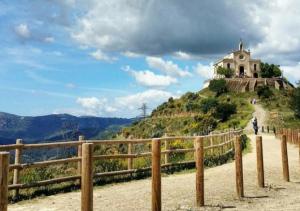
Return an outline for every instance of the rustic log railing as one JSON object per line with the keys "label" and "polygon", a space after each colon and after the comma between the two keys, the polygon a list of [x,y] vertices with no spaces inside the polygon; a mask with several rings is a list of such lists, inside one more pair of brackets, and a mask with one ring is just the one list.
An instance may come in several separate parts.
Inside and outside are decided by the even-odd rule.
{"label": "rustic log railing", "polygon": [[299,146],[300,142],[300,129],[283,128],[279,128],[277,133],[277,137],[282,137],[280,136],[285,135],[286,137],[286,141],[289,143],[294,144],[298,144]]}
{"label": "rustic log railing", "polygon": [[[134,169],[133,161],[138,158],[145,157],[152,158],[152,162],[158,161],[157,157],[152,155],[158,152],[153,153],[153,144],[159,143],[160,148],[159,153],[164,159],[164,163],[156,166],[156,170],[161,167],[168,167],[177,164],[182,164],[195,163],[198,168],[202,166],[203,158],[201,155],[197,155],[198,151],[207,155],[213,155],[217,152],[220,156],[234,150],[234,143],[235,137],[241,134],[243,130],[230,130],[228,132],[203,136],[191,136],[165,137],[154,139],[137,139],[115,140],[85,140],[83,136],[79,136],[79,141],[49,143],[25,144],[19,138],[15,144],[7,145],[0,145],[0,151],[10,151],[15,150],[15,162],[7,166],[7,171],[13,171],[13,184],[10,184],[6,187],[0,184],[0,190],[4,189],[13,190],[13,196],[17,196],[20,189],[30,188],[44,186],[52,184],[78,180],[82,182],[86,182],[91,183],[89,176],[91,173],[94,178],[99,177],[104,177],[128,174],[151,170],[151,166],[143,168]],[[27,184],[20,184],[20,172],[25,169],[55,165],[66,163],[77,163],[77,175],[63,177],[50,179]],[[77,147],[77,156],[68,158],[27,163],[22,163],[22,155],[23,151],[31,149],[52,148],[59,148],[62,147]],[[94,160],[103,160],[106,159],[128,159],[128,166],[127,170],[123,170],[108,172],[97,172],[93,173],[93,166],[86,167],[86,164],[92,165]],[[118,144],[127,145],[128,154],[114,154],[94,155],[91,152],[90,145],[86,146],[88,143],[93,146],[100,145],[113,145]],[[190,153],[195,152],[196,163],[194,159],[175,163],[171,163],[169,155],[175,153]],[[182,149],[170,149],[170,143],[175,140],[188,141],[194,141],[194,147]],[[199,170],[198,174],[201,179],[198,182],[197,201],[198,206],[204,204],[203,194],[201,191],[201,182],[203,179],[203,172]],[[133,145],[144,144],[152,145],[152,152],[150,151],[135,153]],[[88,197],[82,197],[82,204],[86,204],[91,202],[90,195],[88,192],[92,190],[90,187],[86,187],[86,184],[82,184],[81,188]],[[7,204],[7,196],[2,192],[0,199],[0,204],[5,204],[4,199]],[[1,162],[0,174],[1,178],[7,179],[4,174],[9,172],[3,172],[5,169]],[[152,172],[152,177],[157,178],[160,176],[159,171],[155,171],[156,173]],[[158,186],[161,182],[157,181],[157,184],[153,186],[156,190],[155,192],[159,191]],[[6,154],[1,155],[1,161],[7,160]],[[153,201],[153,206],[159,206],[157,201]],[[157,197],[152,200],[159,200]],[[159,210],[159,208],[154,210]]]}

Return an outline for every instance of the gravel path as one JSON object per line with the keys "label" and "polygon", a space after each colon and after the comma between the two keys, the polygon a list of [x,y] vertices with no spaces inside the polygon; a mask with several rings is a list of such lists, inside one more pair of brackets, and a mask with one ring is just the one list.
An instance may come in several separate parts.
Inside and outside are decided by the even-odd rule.
{"label": "gravel path", "polygon": [[[263,139],[266,188],[258,188],[256,182],[256,159],[255,150],[243,156],[245,196],[242,200],[237,200],[235,189],[235,170],[234,163],[230,163],[217,167],[205,170],[205,200],[206,206],[202,208],[195,208],[195,173],[180,174],[168,176],[162,178],[162,196],[163,210],[224,210],[222,209],[234,210],[300,210],[300,177],[298,148],[291,145],[288,146],[290,170],[291,182],[288,183],[283,181],[281,163],[280,142],[271,135],[263,135]],[[94,188],[94,210],[126,211],[137,210],[151,210],[151,183],[150,179],[129,182],[99,187]],[[73,193],[61,194],[23,202],[9,206],[9,210],[14,211],[36,210],[47,211],[69,211],[80,210],[80,192],[71,192]],[[262,123],[266,114],[260,106],[256,106],[256,114],[262,114],[258,117]],[[255,149],[254,135],[250,135],[252,142],[253,149]]]}

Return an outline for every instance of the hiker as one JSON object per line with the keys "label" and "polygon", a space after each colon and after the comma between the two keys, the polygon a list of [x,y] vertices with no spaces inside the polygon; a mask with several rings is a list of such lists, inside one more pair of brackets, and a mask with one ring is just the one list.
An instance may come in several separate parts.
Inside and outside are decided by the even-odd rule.
{"label": "hiker", "polygon": [[255,134],[256,136],[258,132],[258,124],[257,119],[255,116],[254,119],[252,121],[253,127]]}
{"label": "hiker", "polygon": [[253,102],[254,106],[256,103],[256,99],[254,97]]}

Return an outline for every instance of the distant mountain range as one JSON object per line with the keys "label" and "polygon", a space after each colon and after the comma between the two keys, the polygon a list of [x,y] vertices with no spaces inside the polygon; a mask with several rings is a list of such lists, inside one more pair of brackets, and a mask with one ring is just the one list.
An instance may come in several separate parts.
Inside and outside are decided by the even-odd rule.
{"label": "distant mountain range", "polygon": [[0,144],[10,144],[15,143],[15,140],[19,138],[23,139],[25,143],[34,143],[46,141],[65,140],[76,140],[79,135],[83,135],[87,138],[95,138],[102,137],[104,133],[108,133],[108,131],[117,131],[123,126],[131,124],[136,119],[116,118],[107,118],[86,116],[78,117],[66,114],[50,115],[33,117],[21,116],[0,112]]}

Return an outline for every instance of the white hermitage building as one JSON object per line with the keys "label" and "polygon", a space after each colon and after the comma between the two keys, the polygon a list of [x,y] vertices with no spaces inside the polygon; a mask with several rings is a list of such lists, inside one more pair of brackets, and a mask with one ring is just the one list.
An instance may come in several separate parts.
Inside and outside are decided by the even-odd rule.
{"label": "white hermitage building", "polygon": [[248,51],[244,49],[244,45],[242,41],[239,44],[239,49],[227,55],[222,59],[218,61],[214,64],[214,77],[216,78],[220,78],[221,76],[217,74],[217,71],[218,67],[228,68],[234,70],[235,74],[234,75],[235,78],[257,78],[259,77],[261,60],[257,59],[252,59],[251,57],[250,50]]}

